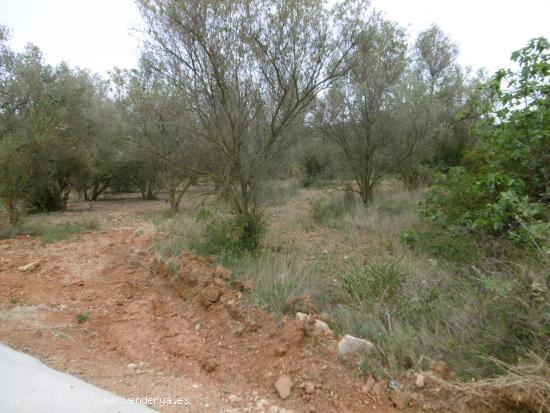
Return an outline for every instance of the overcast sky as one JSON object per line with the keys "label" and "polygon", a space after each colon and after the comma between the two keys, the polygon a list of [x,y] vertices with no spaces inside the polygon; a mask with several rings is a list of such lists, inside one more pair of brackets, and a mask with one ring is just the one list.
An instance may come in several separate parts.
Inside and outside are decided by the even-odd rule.
{"label": "overcast sky", "polygon": [[[84,67],[103,74],[113,67],[133,67],[137,60],[138,42],[131,29],[140,25],[140,17],[133,0],[0,0],[0,22],[12,31],[12,46],[19,51],[26,43],[33,43],[42,49],[48,62],[56,64],[64,60],[75,66]],[[460,62],[475,69],[486,67],[492,72],[508,64],[510,53],[524,46],[530,38],[544,36],[550,39],[550,0],[378,0],[372,0],[375,7],[385,12],[388,17],[406,26],[413,35],[433,23],[438,24],[460,46]]]}

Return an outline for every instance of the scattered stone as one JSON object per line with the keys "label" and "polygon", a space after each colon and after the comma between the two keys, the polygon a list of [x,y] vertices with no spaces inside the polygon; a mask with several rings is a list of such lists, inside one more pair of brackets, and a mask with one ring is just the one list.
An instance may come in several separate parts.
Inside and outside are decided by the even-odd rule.
{"label": "scattered stone", "polygon": [[282,357],[283,356],[287,353],[288,349],[285,345],[278,345],[274,350],[274,355],[278,357]]}
{"label": "scattered stone", "polygon": [[202,290],[199,296],[200,303],[206,308],[210,307],[214,304],[219,301],[223,293],[222,289],[215,286],[210,285]]}
{"label": "scattered stone", "polygon": [[315,320],[314,325],[314,330],[317,335],[332,335],[333,333],[332,331],[326,322],[319,320]]}
{"label": "scattered stone", "polygon": [[261,399],[256,402],[256,407],[262,411],[267,407],[268,403],[268,401],[264,399]]}
{"label": "scattered stone", "polygon": [[293,383],[291,379],[286,375],[281,375],[275,383],[275,388],[277,391],[281,399],[286,399],[290,396],[293,385]]}
{"label": "scattered stone", "polygon": [[408,407],[410,403],[411,399],[411,395],[409,393],[405,392],[397,391],[395,391],[390,394],[390,399],[395,406],[396,407],[401,410],[402,410]]}
{"label": "scattered stone", "polygon": [[31,272],[38,268],[40,265],[40,261],[36,261],[25,265],[23,266],[18,267],[18,270],[21,272]]}
{"label": "scattered stone", "polygon": [[339,341],[338,346],[338,355],[341,360],[356,364],[361,362],[366,354],[372,350],[374,346],[370,341],[352,336],[350,335],[346,335]]}
{"label": "scattered stone", "polygon": [[391,380],[389,383],[388,387],[393,390],[397,390],[401,388],[402,386],[399,382],[395,380]]}
{"label": "scattered stone", "polygon": [[218,363],[210,356],[205,356],[205,357],[201,359],[200,363],[201,367],[205,372],[210,373],[214,372],[217,368],[218,367]]}
{"label": "scattered stone", "polygon": [[425,384],[425,377],[423,374],[417,373],[415,375],[415,386],[418,388],[423,388]]}
{"label": "scattered stone", "polygon": [[313,394],[315,390],[315,385],[311,382],[303,382],[301,386],[304,390],[306,394]]}
{"label": "scattered stone", "polygon": [[286,303],[284,308],[285,312],[290,313],[295,313],[299,312],[309,314],[313,314],[317,313],[317,306],[315,302],[311,296],[307,295],[301,295],[295,296],[289,298]]}
{"label": "scattered stone", "polygon": [[300,321],[305,322],[309,320],[311,316],[308,314],[300,312],[297,312],[296,315],[296,319]]}
{"label": "scattered stone", "polygon": [[237,396],[238,395],[231,394],[228,398],[229,402],[233,403],[237,403],[237,402],[241,401],[241,397]]}
{"label": "scattered stone", "polygon": [[327,323],[321,320],[315,319],[310,315],[305,313],[297,312],[296,315],[296,319],[304,323],[304,331],[306,335],[316,337],[324,335],[332,335],[333,333]]}

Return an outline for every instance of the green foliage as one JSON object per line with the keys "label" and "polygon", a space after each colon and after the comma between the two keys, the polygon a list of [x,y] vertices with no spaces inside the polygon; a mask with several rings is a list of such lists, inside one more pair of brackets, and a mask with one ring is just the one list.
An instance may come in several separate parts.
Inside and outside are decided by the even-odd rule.
{"label": "green foliage", "polygon": [[327,201],[320,199],[316,199],[311,201],[311,213],[313,220],[317,223],[332,226],[336,225],[339,219],[343,216],[346,211],[345,205],[342,199],[335,198]]}
{"label": "green foliage", "polygon": [[80,324],[86,323],[91,315],[91,311],[86,311],[82,313],[77,315],[76,318],[77,318],[77,322]]}
{"label": "green foliage", "polygon": [[42,240],[46,243],[52,243],[70,239],[76,235],[97,229],[98,227],[97,223],[93,221],[88,222],[69,224],[60,224],[52,226],[42,225],[38,227],[38,232],[42,235]]}
{"label": "green foliage", "polygon": [[316,151],[309,151],[304,155],[300,161],[300,167],[302,172],[301,183],[302,187],[307,188],[319,184],[322,179],[326,179],[328,170],[331,162],[327,154]]}
{"label": "green foliage", "polygon": [[93,221],[89,221],[87,222],[79,222],[63,224],[55,224],[55,225],[39,222],[20,222],[14,226],[10,225],[0,229],[0,239],[10,239],[18,236],[25,235],[41,236],[44,243],[52,243],[70,239],[78,234],[87,232],[98,228],[97,222]]}
{"label": "green foliage", "polygon": [[402,290],[406,275],[396,262],[375,262],[362,267],[355,267],[350,271],[341,277],[341,284],[342,288],[348,297],[348,302],[352,305],[361,308],[365,308],[369,311],[373,311],[378,307],[383,306],[395,312],[401,305],[405,297]]}
{"label": "green foliage", "polygon": [[200,237],[192,242],[192,248],[202,254],[209,255],[219,255],[223,253],[233,255],[239,255],[246,252],[253,253],[259,248],[265,229],[265,225],[260,215],[244,214],[238,214],[228,218],[213,217],[208,210],[200,210],[197,219],[205,221],[206,224]]}
{"label": "green foliage", "polygon": [[480,148],[466,157],[461,167],[451,168],[447,176],[441,176],[428,194],[423,206],[423,215],[444,226],[461,226],[470,230],[499,237],[505,237],[518,244],[539,246],[550,233],[548,222],[550,211],[548,205],[550,181],[550,45],[546,39],[540,38],[529,42],[528,46],[514,53],[511,58],[520,65],[520,71],[500,70],[485,87],[490,97],[481,108],[485,119],[476,129],[481,138]]}

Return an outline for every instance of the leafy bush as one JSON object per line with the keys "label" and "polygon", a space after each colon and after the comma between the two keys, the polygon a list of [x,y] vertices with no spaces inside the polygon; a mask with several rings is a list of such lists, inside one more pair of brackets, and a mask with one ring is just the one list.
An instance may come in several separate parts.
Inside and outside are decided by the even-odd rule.
{"label": "leafy bush", "polygon": [[330,225],[334,225],[336,220],[342,217],[346,211],[345,203],[340,199],[334,199],[327,201],[319,199],[311,201],[311,211],[313,220],[317,223]]}
{"label": "leafy bush", "polygon": [[481,138],[481,147],[467,158],[461,167],[451,168],[447,176],[440,177],[436,184],[427,195],[423,210],[424,215],[443,225],[459,225],[471,230],[498,237],[505,237],[520,245],[539,245],[547,239],[550,234],[548,201],[550,197],[549,188],[550,140],[550,44],[544,37],[529,42],[528,46],[514,53],[511,58],[520,65],[520,71],[500,70],[485,87],[490,96],[481,108],[485,119],[478,127],[477,131]]}
{"label": "leafy bush", "polygon": [[265,227],[264,223],[260,215],[245,214],[238,214],[228,218],[213,217],[208,211],[200,211],[197,219],[207,221],[200,238],[193,241],[191,247],[201,254],[210,255],[218,255],[224,253],[239,255],[244,252],[255,252],[259,247],[264,233]]}
{"label": "leafy bush", "polygon": [[330,159],[327,154],[321,154],[314,151],[310,151],[301,158],[300,163],[302,172],[301,185],[305,188],[313,186],[319,183],[322,179],[326,179],[328,170],[330,166]]}

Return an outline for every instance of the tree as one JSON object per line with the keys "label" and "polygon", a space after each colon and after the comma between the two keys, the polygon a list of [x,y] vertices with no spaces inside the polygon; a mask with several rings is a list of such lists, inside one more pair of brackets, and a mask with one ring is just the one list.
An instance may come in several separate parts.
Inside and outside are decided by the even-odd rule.
{"label": "tree", "polygon": [[[411,155],[409,150],[395,156],[397,137],[395,129],[395,107],[397,103],[394,97],[407,67],[407,46],[405,32],[396,24],[386,20],[375,14],[363,28],[360,37],[360,42],[350,59],[353,63],[353,67],[345,77],[335,84],[321,103],[319,116],[321,132],[329,139],[334,142],[344,155],[349,171],[356,183],[361,199],[366,206],[373,200],[373,187],[380,179],[394,171],[396,165]],[[421,137],[412,136],[417,140]]]}
{"label": "tree", "polygon": [[115,76],[115,81],[122,89],[119,102],[123,111],[126,122],[126,134],[129,139],[131,158],[144,174],[136,174],[136,181],[145,199],[150,197],[153,186],[161,187],[168,192],[168,199],[172,210],[178,210],[183,196],[187,190],[196,180],[196,170],[200,156],[192,134],[192,121],[185,97],[156,72],[152,70],[147,61],[142,58],[139,69],[128,71],[118,71]]}
{"label": "tree", "polygon": [[345,72],[346,57],[352,47],[352,40],[346,43],[339,39],[354,39],[351,30],[344,31],[336,13],[329,13],[320,1],[297,2],[288,0],[268,1],[245,0],[225,2],[213,1],[139,0],[138,5],[147,24],[149,57],[152,65],[159,72],[188,99],[193,121],[191,125],[198,144],[210,157],[209,161],[193,171],[210,177],[221,190],[221,194],[235,215],[243,215],[255,221],[259,216],[259,191],[262,182],[271,172],[274,159],[289,145],[292,128],[303,122],[307,111],[317,94]]}

